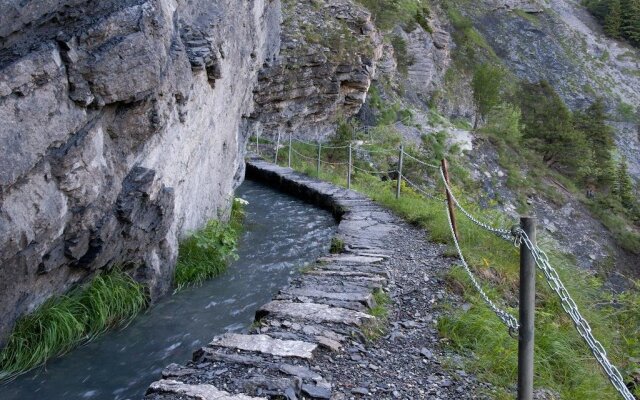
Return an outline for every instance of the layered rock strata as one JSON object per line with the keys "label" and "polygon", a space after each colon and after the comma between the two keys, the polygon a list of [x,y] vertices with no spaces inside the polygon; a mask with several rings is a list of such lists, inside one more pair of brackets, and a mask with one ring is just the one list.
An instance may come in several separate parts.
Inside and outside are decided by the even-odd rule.
{"label": "layered rock strata", "polygon": [[307,138],[321,138],[335,131],[335,122],[341,118],[347,118],[358,112],[364,101],[383,50],[382,39],[371,20],[371,14],[364,8],[348,0],[317,0],[308,2],[287,1],[284,6],[284,18],[281,38],[282,42],[280,56],[266,63],[259,76],[259,83],[255,94],[256,108],[247,121],[252,134],[273,138],[290,135]]}
{"label": "layered rock strata", "polygon": [[136,278],[148,285],[152,299],[165,292],[170,284],[177,251],[177,239],[212,218],[225,217],[234,189],[242,175],[245,139],[241,116],[252,113],[254,83],[264,60],[271,60],[279,49],[280,5],[278,0],[231,1],[117,0],[9,0],[0,5],[0,244],[0,345],[17,317],[33,309],[50,297],[62,293],[98,270],[124,264]]}

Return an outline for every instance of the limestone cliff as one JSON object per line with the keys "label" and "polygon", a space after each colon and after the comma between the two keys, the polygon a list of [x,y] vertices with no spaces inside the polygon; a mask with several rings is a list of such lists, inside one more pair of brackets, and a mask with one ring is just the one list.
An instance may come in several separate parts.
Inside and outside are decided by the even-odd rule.
{"label": "limestone cliff", "polygon": [[280,5],[279,0],[220,1],[190,0],[11,0],[0,3],[0,231],[0,340],[6,336],[15,319],[52,296],[60,294],[100,269],[124,263],[136,278],[148,284],[152,298],[166,292],[170,284],[179,236],[202,225],[207,219],[225,216],[234,188],[242,174],[245,139],[241,115],[249,115],[253,106],[253,88],[262,62],[273,58],[279,47]]}
{"label": "limestone cliff", "polygon": [[251,133],[274,138],[279,134],[286,135],[290,134],[315,139],[333,133],[336,121],[342,117],[350,117],[359,111],[364,101],[376,69],[376,64],[382,54],[382,38],[372,22],[370,12],[350,0],[320,0],[301,2],[289,0],[285,2],[280,56],[266,64],[259,76],[259,84],[255,93],[256,109],[247,120]]}

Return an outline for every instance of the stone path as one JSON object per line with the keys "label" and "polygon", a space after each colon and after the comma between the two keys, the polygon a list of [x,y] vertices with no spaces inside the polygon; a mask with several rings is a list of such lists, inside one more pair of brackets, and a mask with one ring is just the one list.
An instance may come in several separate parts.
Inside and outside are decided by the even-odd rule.
{"label": "stone path", "polygon": [[[439,316],[439,302],[445,298],[444,283],[439,276],[451,263],[441,256],[442,247],[425,241],[425,232],[409,226],[386,210],[360,194],[325,183],[257,159],[251,159],[247,165],[247,175],[332,210],[340,219],[337,234],[346,244],[343,253],[322,257],[256,312],[256,322],[248,334],[227,334],[214,338],[209,345],[195,352],[192,361],[185,366],[172,364],[163,371],[161,380],[152,384],[146,394],[145,400],[196,399],[207,400],[280,399],[292,400],[301,399],[476,399],[480,383],[460,369],[452,375],[441,367],[441,363],[456,364],[456,359],[442,352],[435,324]],[[371,341],[366,334],[379,325],[368,311],[375,305],[374,291],[385,291],[391,298],[389,324],[385,337]]]}

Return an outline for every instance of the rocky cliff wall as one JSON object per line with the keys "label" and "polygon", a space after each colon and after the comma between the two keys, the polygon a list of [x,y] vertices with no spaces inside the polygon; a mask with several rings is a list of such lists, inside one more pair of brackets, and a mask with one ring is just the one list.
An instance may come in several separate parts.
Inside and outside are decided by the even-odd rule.
{"label": "rocky cliff wall", "polygon": [[316,139],[335,132],[335,122],[342,117],[347,118],[357,113],[364,102],[372,79],[375,74],[377,61],[381,58],[383,49],[382,38],[372,22],[370,13],[364,8],[349,0],[317,0],[306,2],[287,0],[283,7],[284,17],[282,31],[280,56],[265,65],[259,76],[259,84],[255,94],[256,108],[247,121],[249,131],[253,134],[274,138],[280,133],[283,137],[291,133],[295,136]]}
{"label": "rocky cliff wall", "polygon": [[99,269],[124,264],[136,278],[148,284],[152,298],[168,290],[177,252],[177,238],[211,218],[225,216],[234,188],[242,176],[245,137],[242,116],[250,114],[253,106],[253,88],[262,63],[273,58],[279,47],[280,7],[279,0],[177,0],[108,0],[97,2],[86,0],[10,0],[0,4],[0,228],[0,343],[16,319],[53,295],[61,294]]}

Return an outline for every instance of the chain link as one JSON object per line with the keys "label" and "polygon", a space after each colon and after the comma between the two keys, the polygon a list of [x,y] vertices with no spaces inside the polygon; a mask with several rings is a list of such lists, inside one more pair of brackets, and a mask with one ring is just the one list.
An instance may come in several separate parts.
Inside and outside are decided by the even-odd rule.
{"label": "chain link", "polygon": [[440,167],[440,166],[427,163],[411,155],[405,151],[403,149],[403,154],[409,158],[413,160],[418,163],[427,167],[439,169]]}
{"label": "chain link", "polygon": [[442,168],[440,168],[440,173],[442,181],[447,191],[450,195],[454,203],[459,210],[471,221],[478,226],[486,230],[507,241],[512,242],[512,231],[507,229],[499,228],[495,228],[489,225],[478,220],[461,205],[453,193],[452,189],[450,187],[445,178],[444,172]]}
{"label": "chain link", "polygon": [[447,208],[445,212],[447,214],[449,225],[454,243],[460,258],[462,264],[473,285],[485,302],[498,317],[509,329],[510,333],[519,330],[519,325],[517,319],[506,311],[498,307],[488,296],[484,291],[468,265],[464,257],[455,233],[450,215]]}
{"label": "chain link", "polygon": [[560,278],[556,270],[551,266],[547,254],[533,243],[522,229],[516,229],[514,233],[517,235],[518,240],[522,243],[530,250],[534,257],[538,267],[544,274],[548,284],[553,291],[559,296],[563,308],[571,318],[579,334],[585,341],[613,385],[623,397],[626,400],[635,400],[634,396],[626,386],[623,378],[618,369],[609,361],[606,351],[601,343],[593,336],[591,328],[589,324],[580,313],[577,305],[570,295]]}

